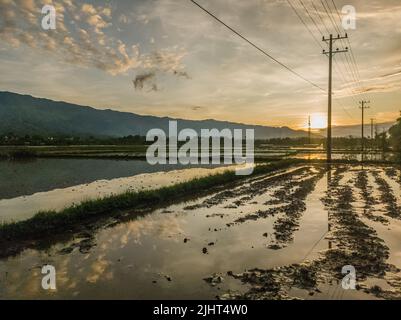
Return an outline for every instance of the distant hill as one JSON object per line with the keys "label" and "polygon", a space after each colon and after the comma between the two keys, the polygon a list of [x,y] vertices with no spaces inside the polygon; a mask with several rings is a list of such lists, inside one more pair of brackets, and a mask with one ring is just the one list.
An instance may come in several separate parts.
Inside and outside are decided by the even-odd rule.
{"label": "distant hill", "polygon": [[159,128],[168,132],[168,120],[177,120],[179,129],[192,128],[198,132],[202,129],[211,129],[215,128],[220,130],[224,128],[233,129],[255,129],[255,139],[262,139],[288,137],[302,137],[307,136],[307,132],[294,130],[287,127],[254,126],[213,120],[196,121],[175,119],[164,117],[147,116],[110,110],[99,110],[91,107],[32,97],[32,96],[0,91],[0,134],[15,133],[13,134],[63,135],[117,137],[132,135],[145,135],[150,129]]}
{"label": "distant hill", "polygon": [[[350,136],[357,137],[361,137],[361,125],[351,125],[349,126],[337,126],[333,127],[333,137],[346,137]],[[395,120],[394,122],[378,123],[377,126],[378,133],[382,133],[382,130],[388,131],[396,122]],[[367,123],[366,123],[364,127],[364,133],[365,137],[370,137],[371,133],[371,125]],[[326,136],[326,129],[323,129],[319,131],[320,136],[321,135]],[[374,127],[374,131],[376,130]]]}

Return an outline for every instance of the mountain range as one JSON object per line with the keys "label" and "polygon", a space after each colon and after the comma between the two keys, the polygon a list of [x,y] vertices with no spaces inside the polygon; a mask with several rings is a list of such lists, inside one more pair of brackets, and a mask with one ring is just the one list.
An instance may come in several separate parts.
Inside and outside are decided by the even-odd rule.
{"label": "mountain range", "polygon": [[[280,127],[260,126],[213,120],[188,120],[151,116],[111,110],[100,110],[91,107],[46,99],[4,91],[0,91],[0,134],[6,134],[11,133],[21,135],[32,134],[45,135],[93,136],[102,137],[119,137],[131,135],[138,135],[145,136],[150,129],[159,128],[168,133],[168,124],[170,120],[176,120],[178,124],[178,129],[190,128],[195,130],[199,133],[201,129],[216,129],[221,130],[225,128],[232,129],[255,129],[255,139],[283,138],[288,137],[293,138],[307,136],[307,132],[302,130],[294,130],[288,127]],[[339,126],[333,128],[333,136],[360,136],[360,125],[354,126]],[[383,129],[388,130],[394,123],[378,124],[379,132]],[[325,130],[321,130],[314,136],[325,136]],[[366,136],[370,135],[370,126],[366,125]]]}
{"label": "mountain range", "polygon": [[[346,137],[350,136],[357,137],[361,137],[361,125],[349,125],[347,126],[333,126],[332,133],[333,137]],[[396,121],[390,122],[380,123],[374,124],[373,131],[374,136],[377,129],[377,133],[382,133],[383,130],[388,131],[394,124],[395,126]],[[371,137],[371,123],[365,123],[364,128],[364,137]],[[317,132],[317,135],[326,136],[327,129],[322,129]]]}
{"label": "mountain range", "polygon": [[28,134],[49,135],[97,136],[102,137],[118,137],[132,135],[139,135],[144,136],[150,129],[157,128],[163,129],[167,133],[169,120],[176,120],[178,124],[178,129],[190,128],[195,130],[199,133],[201,129],[216,129],[221,130],[225,128],[231,129],[255,129],[255,139],[290,137],[299,137],[306,136],[307,132],[284,127],[255,126],[215,120],[188,120],[142,115],[111,110],[101,110],[90,107],[35,97],[9,92],[0,92],[0,134],[12,133],[22,135]]}

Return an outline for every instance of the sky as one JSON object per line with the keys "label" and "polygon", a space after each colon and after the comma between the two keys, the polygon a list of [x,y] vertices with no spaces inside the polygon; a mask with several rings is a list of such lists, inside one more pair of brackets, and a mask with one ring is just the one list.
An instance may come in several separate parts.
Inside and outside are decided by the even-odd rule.
{"label": "sky", "polygon": [[[0,0],[0,91],[9,91],[107,109],[151,115],[190,119],[213,119],[252,124],[305,128],[310,114],[313,128],[324,127],[327,113],[327,92],[313,86],[265,56],[204,12],[189,0],[161,0],[71,1]],[[347,30],[353,54],[335,54],[333,77],[333,123],[337,125],[360,124],[359,100],[371,100],[370,109],[366,110],[366,119],[375,118],[377,122],[393,121],[399,116],[401,107],[401,4],[399,0],[197,0],[200,4],[278,60],[311,82],[326,90],[328,83],[328,57],[322,54],[321,46],[326,47],[321,34],[337,33],[332,24],[338,24],[343,14],[335,12],[334,3],[340,11],[347,4],[356,8],[356,30]],[[45,4],[52,4],[56,10],[56,30],[43,30],[41,21],[45,15],[40,11]],[[349,44],[345,40],[336,42],[335,46],[342,49]],[[331,20],[327,13],[332,13]]]}

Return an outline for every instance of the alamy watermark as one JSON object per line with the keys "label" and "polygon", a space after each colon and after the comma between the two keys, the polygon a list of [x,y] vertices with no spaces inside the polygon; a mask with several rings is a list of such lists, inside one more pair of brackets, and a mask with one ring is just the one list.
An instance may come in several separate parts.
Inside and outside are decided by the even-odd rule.
{"label": "alamy watermark", "polygon": [[[245,165],[244,167],[236,168],[236,175],[251,175],[254,169],[254,129],[245,129],[245,136],[242,129],[232,129],[225,128],[221,130],[215,129],[201,129],[199,134],[193,129],[185,129],[178,131],[177,121],[169,121],[168,134],[162,129],[152,129],[147,133],[146,142],[155,142],[147,148],[146,156],[148,163],[152,165],[159,164],[180,164],[184,165],[211,164],[224,164],[228,165],[232,164]],[[220,152],[223,151],[223,156]]]}
{"label": "alamy watermark", "polygon": [[56,10],[54,6],[50,5],[46,5],[42,7],[41,13],[45,15],[42,19],[41,21],[41,25],[44,30],[55,30],[56,28]]}
{"label": "alamy watermark", "polygon": [[56,290],[56,270],[54,266],[50,265],[46,265],[42,267],[41,273],[44,274],[41,284],[43,289],[46,290]]}
{"label": "alamy watermark", "polygon": [[342,268],[342,274],[345,275],[343,279],[342,280],[342,288],[345,290],[355,290],[356,288],[356,270],[354,266],[350,265],[347,265]]}
{"label": "alamy watermark", "polygon": [[345,30],[355,30],[356,28],[356,9],[354,6],[350,5],[347,5],[343,7],[341,12],[343,16],[342,19],[342,26],[344,29]]}

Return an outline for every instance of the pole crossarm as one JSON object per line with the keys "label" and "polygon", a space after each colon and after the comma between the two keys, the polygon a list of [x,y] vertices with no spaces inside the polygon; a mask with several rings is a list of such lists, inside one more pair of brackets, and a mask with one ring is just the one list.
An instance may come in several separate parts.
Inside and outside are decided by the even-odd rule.
{"label": "pole crossarm", "polygon": [[[333,38],[331,34],[329,38],[327,38],[323,37],[322,40],[324,42],[334,44],[337,40],[348,39],[348,35],[346,34],[345,36],[341,36],[339,35],[335,38],[334,36]],[[349,48],[347,46],[346,48],[341,50],[338,48],[335,50],[331,50],[331,52],[327,52],[326,50],[323,50],[323,54],[327,55],[328,57],[330,54],[334,55],[337,53],[345,53],[349,52]]]}
{"label": "pole crossarm", "polygon": [[[347,39],[348,39],[348,34],[345,34],[345,36],[341,36],[339,35],[336,37],[332,37],[333,43],[338,40]],[[322,41],[327,42],[331,41],[330,40],[330,38],[325,38],[323,35]]]}
{"label": "pole crossarm", "polygon": [[[338,50],[332,52],[332,55],[334,55],[338,53],[346,53],[348,52],[348,48],[347,48],[343,50],[336,49]],[[328,57],[330,53],[325,50],[323,50],[323,54],[327,55]]]}

